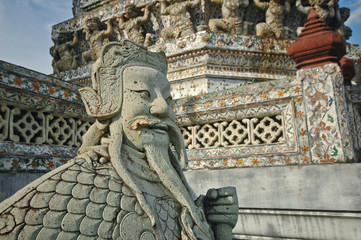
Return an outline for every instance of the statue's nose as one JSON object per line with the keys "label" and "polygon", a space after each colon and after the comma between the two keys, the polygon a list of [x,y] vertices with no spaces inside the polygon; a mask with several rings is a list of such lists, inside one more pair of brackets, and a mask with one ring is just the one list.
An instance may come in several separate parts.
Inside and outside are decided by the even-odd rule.
{"label": "statue's nose", "polygon": [[153,102],[151,107],[150,110],[151,115],[161,118],[167,118],[169,115],[169,107],[166,101],[163,97],[164,96],[158,96]]}

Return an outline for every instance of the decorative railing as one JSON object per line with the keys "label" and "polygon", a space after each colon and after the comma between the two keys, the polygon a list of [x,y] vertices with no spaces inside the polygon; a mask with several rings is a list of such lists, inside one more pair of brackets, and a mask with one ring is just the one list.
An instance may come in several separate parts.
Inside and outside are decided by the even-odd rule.
{"label": "decorative railing", "polygon": [[10,141],[22,143],[44,144],[73,147],[80,147],[82,140],[82,136],[91,125],[91,120],[78,117],[68,117],[56,114],[39,111],[33,111],[3,104],[0,107],[0,140],[5,141]]}
{"label": "decorative railing", "polygon": [[282,119],[282,115],[269,115],[271,116],[260,117],[244,118],[236,120],[226,121],[221,121],[199,125],[183,126],[181,129],[185,143],[186,149],[195,149],[217,147],[239,146],[246,145],[254,145],[265,144],[280,143],[284,143],[284,132]]}

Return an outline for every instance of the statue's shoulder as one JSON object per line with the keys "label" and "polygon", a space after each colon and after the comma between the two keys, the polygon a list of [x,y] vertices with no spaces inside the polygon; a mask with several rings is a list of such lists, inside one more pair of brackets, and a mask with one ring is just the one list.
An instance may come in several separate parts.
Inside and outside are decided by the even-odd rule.
{"label": "statue's shoulder", "polygon": [[123,196],[123,183],[111,164],[105,165],[95,168],[91,167],[84,159],[73,159],[62,166],[48,173],[31,183],[11,197],[0,204],[0,239],[20,239],[25,236],[28,239],[72,239],[82,235],[90,237],[101,238],[111,238],[114,231],[114,224],[121,210],[121,200]]}

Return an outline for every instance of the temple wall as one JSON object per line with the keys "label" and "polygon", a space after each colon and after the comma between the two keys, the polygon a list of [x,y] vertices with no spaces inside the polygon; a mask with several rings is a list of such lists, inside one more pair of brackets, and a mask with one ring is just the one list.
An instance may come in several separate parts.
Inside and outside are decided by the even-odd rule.
{"label": "temple wall", "polygon": [[[177,116],[177,124],[181,126],[189,157],[189,162],[185,174],[196,194],[204,194],[205,189],[230,185],[237,186],[240,207],[238,224],[234,230],[235,238],[241,239],[250,237],[269,238],[286,237],[284,238],[335,239],[343,238],[352,239],[359,235],[360,212],[359,196],[361,167],[357,153],[359,146],[359,132],[350,130],[359,127],[359,91],[354,87],[344,87],[340,69],[335,63],[320,67],[297,71],[297,76],[264,82],[255,82],[247,85],[174,100],[173,107]],[[70,123],[72,118],[84,121],[83,133],[90,123],[78,98],[76,89],[64,82],[52,79],[13,65],[2,62],[1,75],[2,106],[1,133],[1,199],[5,198],[31,181],[74,156],[81,140],[74,140],[76,131],[71,134],[55,135],[47,121],[39,121],[39,113],[45,119],[53,119],[53,114],[67,120],[56,122]],[[30,123],[35,124],[37,130],[47,132],[46,137],[35,138],[22,129]],[[80,127],[71,126],[72,132]],[[355,109],[352,115],[350,109]]]}
{"label": "temple wall", "polygon": [[87,117],[86,113],[77,91],[78,87],[48,76],[14,65],[0,61],[0,179],[1,183],[0,190],[0,201],[10,196],[18,190],[41,175],[61,165],[76,155],[77,150],[81,143],[81,137],[89,127],[93,120]]}
{"label": "temple wall", "polygon": [[177,117],[177,123],[181,128],[190,160],[188,165],[188,169],[247,167],[321,164],[341,162],[356,162],[355,152],[348,120],[346,97],[344,91],[342,75],[339,67],[335,64],[330,64],[320,67],[298,71],[297,77],[250,84],[246,86],[175,100],[173,107]]}
{"label": "temple wall", "polygon": [[263,238],[268,239],[272,238],[303,239],[358,239],[361,233],[360,225],[361,221],[361,207],[359,199],[361,186],[360,163],[348,163],[342,164],[311,165],[303,166],[254,167],[238,169],[206,170],[191,170],[185,171],[186,179],[192,183],[193,190],[198,194],[205,194],[206,189],[231,185],[236,187],[240,209],[238,222],[233,232],[236,239]]}
{"label": "temple wall", "polygon": [[[359,91],[352,87],[346,87],[346,96],[340,69],[335,63],[298,71],[297,77],[286,81],[276,81],[274,85],[266,85],[267,95],[262,101],[260,97],[266,93],[260,85],[248,86],[242,95],[241,90],[231,91],[215,94],[211,98],[201,97],[186,101],[178,108],[191,113],[179,118],[185,126],[181,128],[186,138],[190,160],[185,174],[197,195],[205,193],[206,189],[230,185],[236,186],[240,209],[238,223],[234,230],[235,239],[261,238],[314,239],[356,239],[360,236],[361,208],[359,199],[361,186],[360,175],[361,166],[358,152],[359,144],[355,139],[359,139],[359,132],[354,130],[359,124],[354,109],[359,107]],[[275,115],[282,119],[279,125],[268,123],[268,128],[282,129],[279,138],[268,144],[253,137],[257,134],[257,127],[246,127],[248,122],[258,122]],[[227,130],[214,124],[207,125],[210,119],[220,119],[217,123],[226,127],[231,124],[221,119],[225,115],[233,121],[239,117],[236,125],[246,125],[243,129],[236,139],[243,139],[239,145],[222,146],[222,140],[230,144]],[[195,131],[186,125],[186,121],[198,123]],[[206,102],[209,110],[202,117],[202,110],[207,109]],[[202,142],[211,143],[213,147],[207,146]],[[284,146],[293,147],[292,152]],[[233,111],[242,113],[233,115]],[[203,132],[203,136],[194,131]],[[212,130],[205,131],[205,126]],[[232,132],[238,132],[235,127]],[[191,129],[194,134],[188,134]],[[275,130],[271,135],[277,135]],[[265,133],[267,127],[263,126]]]}

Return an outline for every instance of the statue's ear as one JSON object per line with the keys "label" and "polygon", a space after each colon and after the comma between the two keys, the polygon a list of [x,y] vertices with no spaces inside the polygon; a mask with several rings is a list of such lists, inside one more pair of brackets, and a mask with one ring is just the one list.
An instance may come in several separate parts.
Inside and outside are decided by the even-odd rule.
{"label": "statue's ear", "polygon": [[84,87],[84,88],[79,89],[80,94],[83,101],[85,105],[86,110],[89,116],[93,117],[97,117],[98,116],[99,108],[102,102],[101,96],[92,88],[88,87]]}

